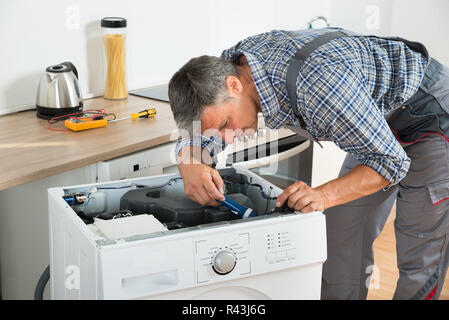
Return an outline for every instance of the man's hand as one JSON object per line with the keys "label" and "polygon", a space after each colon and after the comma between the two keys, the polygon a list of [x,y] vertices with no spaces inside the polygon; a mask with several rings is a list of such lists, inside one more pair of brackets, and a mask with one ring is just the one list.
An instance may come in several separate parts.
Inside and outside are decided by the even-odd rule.
{"label": "man's hand", "polygon": [[323,211],[326,207],[326,198],[324,192],[319,188],[312,188],[302,181],[298,181],[285,189],[282,194],[278,196],[276,206],[281,206],[286,200],[289,207],[297,211],[301,211],[303,213],[309,213],[315,211]]}
{"label": "man's hand", "polygon": [[389,181],[387,180],[373,169],[364,165],[358,165],[353,168],[345,175],[335,179],[315,188],[310,187],[301,180],[287,187],[277,200],[276,206],[281,206],[286,200],[289,207],[298,211],[305,213],[309,213],[315,211],[322,211],[331,207],[343,204],[371,194],[380,190],[388,185]]}
{"label": "man's hand", "polygon": [[185,193],[189,198],[202,205],[208,205],[215,206],[220,205],[214,200],[219,200],[224,201],[223,189],[224,185],[223,181],[217,170],[214,169],[204,164],[183,164],[178,166],[184,182],[184,189]]}
{"label": "man's hand", "polygon": [[224,183],[218,171],[203,163],[197,160],[192,156],[193,152],[189,154],[187,151],[193,151],[193,148],[189,150],[183,150],[180,156],[180,162],[177,164],[184,183],[184,191],[187,196],[194,201],[202,205],[216,206],[220,204],[216,200],[225,201],[225,198],[223,194],[224,190]]}

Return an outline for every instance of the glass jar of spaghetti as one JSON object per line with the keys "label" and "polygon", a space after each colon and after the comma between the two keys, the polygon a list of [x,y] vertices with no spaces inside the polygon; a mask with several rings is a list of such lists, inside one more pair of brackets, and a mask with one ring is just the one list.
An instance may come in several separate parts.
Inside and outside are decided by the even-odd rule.
{"label": "glass jar of spaghetti", "polygon": [[126,81],[126,32],[127,22],[125,18],[115,17],[106,17],[101,19],[102,34],[104,46],[105,65],[106,69],[105,76],[106,79],[105,86],[104,98],[109,99],[124,99],[128,97]]}

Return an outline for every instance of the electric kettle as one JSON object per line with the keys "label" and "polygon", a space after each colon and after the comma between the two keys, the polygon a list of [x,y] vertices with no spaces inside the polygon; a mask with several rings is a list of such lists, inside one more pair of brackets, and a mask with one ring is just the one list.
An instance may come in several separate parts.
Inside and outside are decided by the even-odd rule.
{"label": "electric kettle", "polygon": [[81,100],[81,93],[78,78],[78,72],[74,65],[70,62],[62,62],[60,64],[49,66],[41,76],[39,82],[36,101],[37,116],[41,118],[48,119],[55,116],[79,112],[83,110],[83,103]]}

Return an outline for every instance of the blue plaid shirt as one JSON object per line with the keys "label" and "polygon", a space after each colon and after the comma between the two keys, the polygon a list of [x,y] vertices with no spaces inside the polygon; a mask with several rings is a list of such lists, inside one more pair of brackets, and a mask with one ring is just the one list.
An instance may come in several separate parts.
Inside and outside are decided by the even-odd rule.
{"label": "blue plaid shirt", "polygon": [[[401,42],[372,36],[344,37],[332,40],[315,50],[306,60],[297,78],[297,96],[296,107],[302,116],[305,123],[305,129],[318,140],[331,140],[343,150],[353,155],[362,164],[372,168],[388,180],[391,186],[399,182],[407,174],[410,164],[410,159],[393,134],[385,119],[388,113],[399,107],[418,90],[426,68],[427,60]],[[288,98],[286,83],[287,69],[290,59],[300,47],[323,33],[335,31],[335,28],[305,30],[300,32],[277,30],[249,37],[222,53],[223,58],[231,60],[243,54],[247,59],[258,93],[265,122],[268,128],[276,129],[287,125],[300,126]],[[188,141],[179,141],[176,153],[185,145],[193,144],[201,146],[215,156],[225,145],[219,135],[209,138],[199,135]]]}

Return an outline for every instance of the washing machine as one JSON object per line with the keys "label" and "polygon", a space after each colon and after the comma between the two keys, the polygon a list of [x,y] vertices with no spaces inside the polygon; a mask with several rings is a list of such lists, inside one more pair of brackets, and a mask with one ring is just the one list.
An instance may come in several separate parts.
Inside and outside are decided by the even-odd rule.
{"label": "washing machine", "polygon": [[225,184],[226,195],[241,205],[254,209],[254,217],[240,218],[235,211],[223,206],[213,207],[203,207],[186,198],[182,178],[176,174],[172,174],[82,185],[53,188],[48,190],[50,245],[50,283],[52,299],[218,299],[320,299],[322,265],[326,258],[326,241],[325,218],[321,212],[305,213],[291,211],[275,212],[276,197],[283,191],[247,168],[236,166],[219,170]]}

